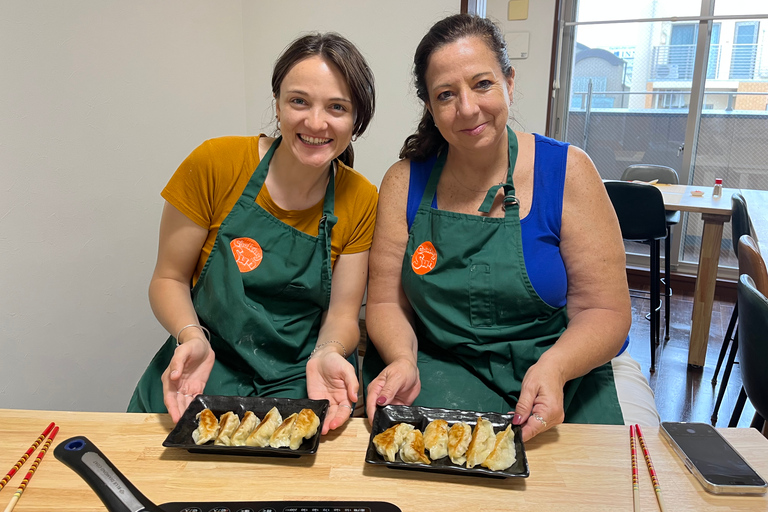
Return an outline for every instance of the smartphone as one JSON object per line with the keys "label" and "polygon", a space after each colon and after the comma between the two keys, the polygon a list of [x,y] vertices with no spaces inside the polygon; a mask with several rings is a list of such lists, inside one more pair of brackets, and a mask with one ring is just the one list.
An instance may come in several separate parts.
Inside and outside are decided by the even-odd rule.
{"label": "smartphone", "polygon": [[671,422],[661,422],[661,432],[692,474],[696,477],[707,491],[717,494],[760,494],[768,491],[768,485],[728,442],[711,425],[703,423]]}

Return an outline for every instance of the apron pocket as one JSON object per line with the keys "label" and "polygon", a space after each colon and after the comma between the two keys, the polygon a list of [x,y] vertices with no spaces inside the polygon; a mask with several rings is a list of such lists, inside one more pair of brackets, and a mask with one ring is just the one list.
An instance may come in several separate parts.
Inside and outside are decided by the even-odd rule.
{"label": "apron pocket", "polygon": [[493,303],[490,265],[484,264],[476,264],[472,263],[469,267],[468,292],[469,297],[470,319],[472,327],[493,327]]}

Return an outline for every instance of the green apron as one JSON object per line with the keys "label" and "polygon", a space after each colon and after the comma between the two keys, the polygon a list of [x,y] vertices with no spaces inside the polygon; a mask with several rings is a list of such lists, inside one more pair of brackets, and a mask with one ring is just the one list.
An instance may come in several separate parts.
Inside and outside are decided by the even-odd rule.
{"label": "green apron", "polygon": [[[512,175],[517,156],[517,137],[509,128],[509,168],[506,184],[491,187],[479,211],[488,213],[500,187],[505,191],[505,214],[501,219],[433,209],[431,205],[446,159],[446,150],[439,156],[433,168],[410,232],[402,270],[402,282],[405,293],[415,313],[415,329],[419,344],[418,363],[422,388],[413,405],[505,413],[515,408],[525,373],[562,334],[568,323],[566,307],[554,308],[540,298],[529,280],[524,261],[519,213]],[[584,376],[568,382],[564,390],[565,422],[624,424],[615,388],[611,364],[607,363]],[[367,383],[377,376],[384,365],[375,350],[368,346],[362,372]]]}
{"label": "green apron", "polygon": [[[334,174],[329,178],[317,237],[313,237],[282,222],[255,202],[267,175],[270,161],[282,138],[278,138],[258,165],[241,196],[219,228],[215,243],[191,295],[200,323],[211,331],[211,345],[216,355],[215,362],[205,389],[205,394],[238,396],[265,396],[295,398],[306,398],[306,362],[316,343],[322,315],[328,309],[331,291],[331,230],[338,220],[334,215]],[[169,364],[177,341],[171,336],[153,359],[138,384],[128,408],[128,412],[166,412],[160,377]]]}

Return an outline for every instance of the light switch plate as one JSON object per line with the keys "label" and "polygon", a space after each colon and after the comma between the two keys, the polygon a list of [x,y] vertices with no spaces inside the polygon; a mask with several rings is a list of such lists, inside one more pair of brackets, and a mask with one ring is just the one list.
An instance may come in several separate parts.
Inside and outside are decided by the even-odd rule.
{"label": "light switch plate", "polygon": [[527,59],[529,51],[529,40],[530,32],[509,32],[505,34],[505,38],[507,45],[508,54],[510,59]]}
{"label": "light switch plate", "polygon": [[528,18],[529,0],[510,0],[508,6],[508,20],[524,20]]}

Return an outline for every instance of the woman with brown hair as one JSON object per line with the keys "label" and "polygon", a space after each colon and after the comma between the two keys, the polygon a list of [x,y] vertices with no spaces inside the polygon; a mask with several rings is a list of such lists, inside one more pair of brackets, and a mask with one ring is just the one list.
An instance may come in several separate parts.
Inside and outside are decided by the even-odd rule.
{"label": "woman with brown hair", "polygon": [[364,133],[375,111],[374,77],[364,58],[351,42],[336,33],[301,36],[286,48],[275,64],[272,79],[278,137],[225,137],[208,140],[192,152],[175,173],[162,193],[166,203],[161,222],[158,258],[148,294],[155,315],[171,335],[138,383],[128,410],[139,412],[169,412],[176,422],[196,394],[328,399],[331,405],[321,432],[340,426],[351,415],[358,389],[355,352],[359,337],[358,318],[367,278],[367,265],[375,218],[377,188],[353,169],[352,141]]}
{"label": "woman with brown hair", "polygon": [[377,228],[371,252],[366,324],[373,347],[367,349],[363,372],[367,387],[367,413],[372,419],[377,405],[400,404],[503,413],[514,410],[514,423],[521,425],[524,440],[561,422],[658,424],[653,395],[637,365],[625,351],[631,315],[622,239],[616,217],[596,169],[583,150],[539,135],[516,132],[507,127],[515,77],[500,30],[487,19],[460,13],[436,23],[418,45],[414,59],[415,89],[426,107],[416,133],[406,139],[398,161],[387,171],[381,186]]}

